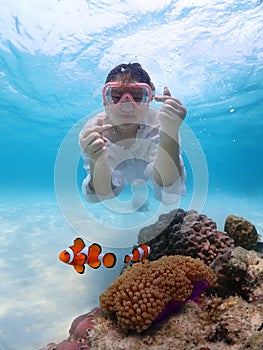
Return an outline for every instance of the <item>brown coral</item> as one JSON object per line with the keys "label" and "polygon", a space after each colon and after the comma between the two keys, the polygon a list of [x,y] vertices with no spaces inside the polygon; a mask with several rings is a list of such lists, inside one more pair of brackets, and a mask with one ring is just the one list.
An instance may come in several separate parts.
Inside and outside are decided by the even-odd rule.
{"label": "brown coral", "polygon": [[[234,248],[234,241],[224,232],[217,230],[216,223],[205,215],[201,214],[193,210],[187,211],[187,212],[182,209],[178,209],[166,214],[162,214],[155,224],[142,228],[137,239],[139,244],[146,242],[152,249],[152,252],[149,258],[151,260],[156,260],[162,256],[169,255],[179,255],[190,256],[194,258],[199,258],[208,265],[219,255],[224,253],[230,248]],[[146,239],[145,241],[141,240]]]}
{"label": "brown coral", "polygon": [[108,313],[115,313],[118,321],[122,328],[134,330],[141,332],[149,327],[159,314],[164,310],[168,303],[172,301],[184,303],[191,298],[194,287],[192,282],[203,281],[208,285],[212,285],[215,281],[215,276],[211,270],[200,260],[189,257],[177,256],[166,256],[154,262],[139,263],[127,268],[121,276],[114,281],[100,297],[100,306]]}
{"label": "brown coral", "polygon": [[240,246],[246,249],[252,249],[256,247],[258,239],[258,234],[256,229],[254,225],[247,220],[242,217],[240,217],[233,215],[229,215],[226,219],[224,228],[227,233],[234,241],[236,246]]}
{"label": "brown coral", "polygon": [[209,267],[217,274],[217,284],[216,293],[223,296],[232,295],[240,295],[246,300],[251,301],[255,301],[259,299],[263,300],[263,259],[256,251],[249,251],[239,246],[232,251],[217,257]]}

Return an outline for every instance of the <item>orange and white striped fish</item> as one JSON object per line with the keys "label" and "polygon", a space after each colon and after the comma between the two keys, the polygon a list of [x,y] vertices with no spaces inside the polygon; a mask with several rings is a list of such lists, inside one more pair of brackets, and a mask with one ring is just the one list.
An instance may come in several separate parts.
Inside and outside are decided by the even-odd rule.
{"label": "orange and white striped fish", "polygon": [[59,255],[59,259],[63,262],[67,264],[72,265],[78,273],[83,274],[85,270],[85,264],[87,264],[91,267],[95,269],[99,268],[102,262],[105,267],[110,268],[114,267],[116,263],[116,256],[112,253],[108,253],[102,254],[102,249],[100,245],[96,243],[91,244],[90,246],[86,246],[84,242],[81,238],[76,238],[73,245],[66,249],[62,251]]}
{"label": "orange and white striped fish", "polygon": [[141,261],[145,261],[150,254],[151,253],[151,249],[148,245],[144,244],[142,244],[138,247],[133,249],[131,254],[127,255],[125,255],[124,259],[124,263],[135,262]]}

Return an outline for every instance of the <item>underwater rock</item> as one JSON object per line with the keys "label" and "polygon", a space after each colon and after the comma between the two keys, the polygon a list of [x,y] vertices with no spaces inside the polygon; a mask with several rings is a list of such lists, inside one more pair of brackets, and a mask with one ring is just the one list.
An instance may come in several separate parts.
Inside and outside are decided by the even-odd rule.
{"label": "underwater rock", "polygon": [[94,323],[94,327],[90,333],[90,342],[91,350],[129,350],[133,349],[156,350],[164,349],[197,350],[263,350],[259,347],[253,347],[263,337],[258,335],[262,333],[258,329],[262,322],[263,314],[263,304],[256,305],[253,303],[248,303],[240,297],[232,296],[226,299],[222,299],[214,296],[202,296],[197,303],[187,303],[182,310],[157,326],[148,328],[145,332],[140,333],[130,332],[123,332],[123,329],[117,325],[116,321],[112,318],[98,317]]}
{"label": "underwater rock", "polygon": [[100,307],[108,314],[115,314],[119,325],[124,329],[134,330],[140,332],[150,327],[153,322],[162,320],[172,313],[177,312],[188,300],[194,300],[209,286],[214,284],[216,279],[214,273],[199,259],[194,259],[190,257],[176,256],[164,256],[157,261],[141,263],[141,262],[128,267],[107,289],[100,297]]}
{"label": "underwater rock", "polygon": [[259,332],[255,334],[254,334],[244,343],[242,347],[237,350],[263,350],[263,332]]}
{"label": "underwater rock", "polygon": [[227,233],[234,241],[236,246],[240,246],[248,250],[253,249],[256,247],[257,243],[259,237],[256,229],[254,225],[247,220],[242,217],[240,217],[233,215],[229,215],[226,219],[224,227],[224,229]]}
{"label": "underwater rock", "polygon": [[98,308],[95,308],[90,312],[79,316],[75,319],[73,321],[70,328],[69,332],[70,336],[69,335],[69,340],[80,340],[85,339],[83,340],[88,340],[88,333],[93,327],[93,323],[95,318],[101,315],[101,309],[97,307]]}
{"label": "underwater rock", "polygon": [[46,346],[38,350],[85,350],[83,349],[90,350],[89,338],[89,334],[94,325],[95,320],[102,315],[100,307],[97,307],[87,313],[76,317],[72,322],[69,331],[69,337],[58,344],[54,343],[50,343]]}
{"label": "underwater rock", "polygon": [[[218,255],[223,254],[230,248],[234,248],[234,241],[224,232],[217,230],[216,223],[205,215],[201,214],[193,210],[186,212],[181,209],[177,209],[167,214],[162,214],[156,223],[141,229],[138,238],[138,244],[142,243],[143,239],[154,237],[145,242],[151,247],[152,251],[149,260],[156,260],[163,256],[176,255],[190,256],[194,258],[200,258],[205,264],[209,265]],[[160,232],[156,235],[159,230]]]}
{"label": "underwater rock", "polygon": [[[251,340],[253,339],[248,340],[252,334],[254,335],[258,332],[258,328],[263,316],[263,305],[250,304],[237,296],[233,296],[226,299],[212,298],[210,300],[210,307],[206,305],[208,313],[210,315],[212,323],[211,323],[207,333],[206,339],[212,343],[223,342],[227,345],[243,344],[245,343],[250,344],[246,349],[255,349],[251,346]],[[235,347],[233,347],[240,350],[240,347]],[[243,332],[240,332],[241,328]]]}
{"label": "underwater rock", "polygon": [[236,294],[242,296],[245,300],[252,301],[260,299],[263,301],[263,259],[256,251],[249,251],[241,247],[237,247],[232,251],[230,250],[224,254],[215,259],[210,266],[217,276],[217,282],[218,286],[216,290],[218,294],[224,296]]}
{"label": "underwater rock", "polygon": [[39,349],[40,350],[56,350],[56,344],[54,343],[50,343],[45,346]]}
{"label": "underwater rock", "polygon": [[56,345],[56,346],[54,350],[88,350],[90,349],[89,345],[85,342],[81,341],[83,342],[75,341],[66,340]]}
{"label": "underwater rock", "polygon": [[81,350],[127,350],[136,349],[151,350],[170,349],[184,350],[262,350],[263,338],[263,331],[262,327],[263,317],[263,303],[249,303],[238,296],[231,296],[225,299],[214,296],[209,296],[205,295],[198,298],[198,302],[192,303],[187,303],[180,312],[173,315],[157,326],[148,328],[145,332],[140,333],[130,332],[124,332],[122,328],[117,325],[116,321],[112,318],[106,318],[102,315],[95,318],[93,323],[93,327],[89,333],[89,345],[75,341],[70,343],[65,341],[60,343],[60,348],[56,348],[56,343],[51,343],[40,350],[67,350],[68,348],[61,346],[80,346],[74,349]]}
{"label": "underwater rock", "polygon": [[53,343],[50,343],[46,346],[38,350],[88,350],[90,349],[89,345],[85,342],[65,340],[63,340],[63,341],[57,344]]}

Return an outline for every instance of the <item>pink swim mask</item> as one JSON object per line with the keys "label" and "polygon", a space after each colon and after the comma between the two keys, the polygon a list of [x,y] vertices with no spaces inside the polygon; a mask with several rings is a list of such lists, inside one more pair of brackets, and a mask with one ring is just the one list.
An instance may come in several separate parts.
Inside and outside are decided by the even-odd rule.
{"label": "pink swim mask", "polygon": [[119,107],[123,103],[128,102],[132,103],[138,109],[143,109],[147,108],[152,99],[152,91],[149,85],[145,83],[130,83],[108,82],[104,87],[102,93],[104,102],[106,106],[113,109]]}

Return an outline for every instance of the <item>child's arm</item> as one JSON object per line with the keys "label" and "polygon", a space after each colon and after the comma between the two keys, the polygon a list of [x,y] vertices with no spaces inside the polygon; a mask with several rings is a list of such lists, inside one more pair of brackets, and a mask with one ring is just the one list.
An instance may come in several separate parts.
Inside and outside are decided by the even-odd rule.
{"label": "child's arm", "polygon": [[177,98],[172,98],[168,88],[164,88],[164,96],[160,97],[155,97],[156,101],[164,103],[159,113],[160,126],[160,140],[157,155],[154,164],[153,178],[160,186],[168,186],[174,183],[180,176],[182,167],[180,161],[179,128],[186,115],[186,109]]}
{"label": "child's arm", "polygon": [[98,194],[105,195],[111,192],[113,187],[111,179],[112,177],[112,171],[108,162],[107,158],[106,145],[106,141],[102,133],[112,126],[109,124],[103,124],[103,120],[99,118],[97,125],[87,128],[82,132],[81,132],[79,141],[82,151],[89,157],[90,161],[90,173],[91,179],[89,183],[90,189]]}

